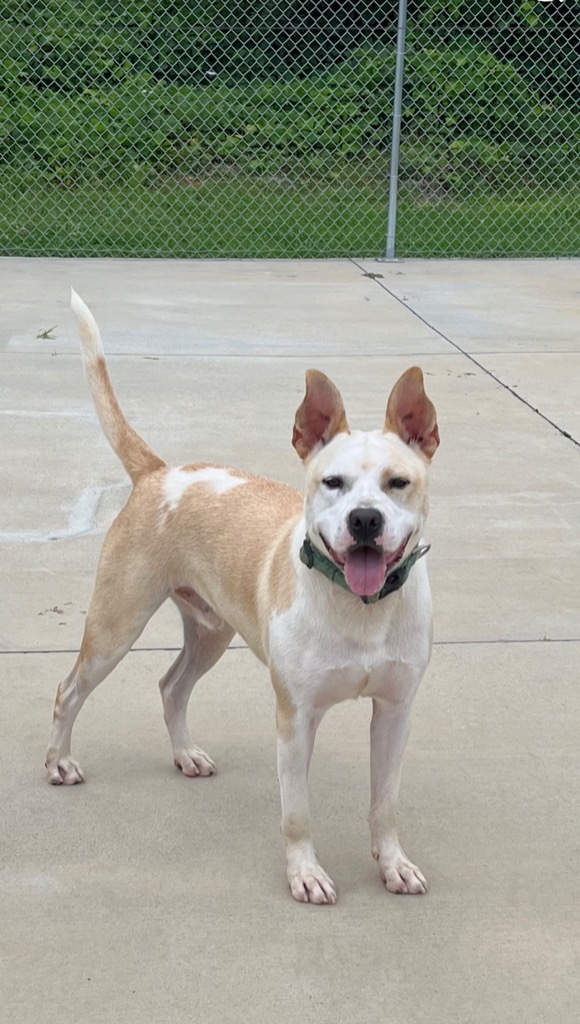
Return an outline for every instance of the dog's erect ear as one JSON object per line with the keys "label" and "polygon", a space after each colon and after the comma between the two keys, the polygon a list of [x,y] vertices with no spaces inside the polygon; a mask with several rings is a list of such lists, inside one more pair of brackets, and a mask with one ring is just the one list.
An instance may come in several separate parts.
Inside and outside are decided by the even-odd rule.
{"label": "dog's erect ear", "polygon": [[423,373],[419,367],[412,367],[403,374],[396,383],[388,399],[384,431],[397,433],[404,442],[416,444],[428,459],[432,458],[439,444],[439,435],[435,408],[424,391]]}
{"label": "dog's erect ear", "polygon": [[334,384],[322,373],[316,370],[309,370],[306,374],[306,393],[303,401],[296,413],[292,443],[301,459],[306,459],[317,445],[325,445],[337,434],[343,432],[350,433],[341,396]]}

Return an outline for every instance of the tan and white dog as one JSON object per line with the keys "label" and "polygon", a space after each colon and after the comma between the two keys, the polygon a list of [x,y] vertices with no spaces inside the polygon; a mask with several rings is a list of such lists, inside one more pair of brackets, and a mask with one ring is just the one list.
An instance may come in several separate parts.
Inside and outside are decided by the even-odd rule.
{"label": "tan and white dog", "polygon": [[373,853],[387,889],[397,893],[425,893],[427,882],[399,845],[395,818],[402,759],[409,731],[411,706],[431,652],[431,599],[425,561],[416,561],[426,549],[419,548],[428,508],[427,466],[439,443],[435,411],[424,390],[421,370],[413,367],[398,380],[388,400],[384,427],[372,432],[350,431],[339,391],[323,373],[308,371],[305,397],[296,414],[292,443],[306,467],[306,498],[291,487],[239,471],[201,463],[170,469],[126,422],[110,383],[98,326],[84,302],[73,291],[72,304],[80,329],[86,373],[103,431],[133,481],[133,491],[104,541],[80,652],[73,669],[58,688],[46,765],[50,783],[73,785],[85,777],[70,752],[72,726],[86,698],[127,653],[154,612],[169,597],[179,606],[184,626],[184,648],[159,684],[175,763],[186,776],[208,776],[216,770],[212,759],[191,741],[186,721],[187,703],[196,681],[216,663],[237,631],[269,669],[276,698],[279,778],[289,886],[296,900],[320,904],[336,902],[335,885],[319,864],[311,838],[307,777],[317,727],[327,709],[338,702],[363,696],[372,698],[370,826]]}

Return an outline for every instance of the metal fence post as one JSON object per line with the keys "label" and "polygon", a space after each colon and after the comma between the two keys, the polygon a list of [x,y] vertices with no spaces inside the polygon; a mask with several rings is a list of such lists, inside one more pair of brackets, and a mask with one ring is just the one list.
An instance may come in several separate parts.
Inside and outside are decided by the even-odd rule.
{"label": "metal fence post", "polygon": [[398,17],[396,62],[393,109],[391,158],[390,169],[389,196],[386,247],[385,260],[395,260],[396,225],[398,189],[398,177],[400,142],[402,99],[404,68],[407,9],[407,0],[399,0]]}

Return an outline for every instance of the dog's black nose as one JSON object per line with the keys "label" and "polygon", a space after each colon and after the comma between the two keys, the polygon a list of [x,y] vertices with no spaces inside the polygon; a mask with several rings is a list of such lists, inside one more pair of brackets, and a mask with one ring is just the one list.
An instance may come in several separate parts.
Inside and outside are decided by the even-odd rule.
{"label": "dog's black nose", "polygon": [[348,526],[351,533],[356,542],[361,543],[369,542],[375,539],[380,533],[383,527],[383,517],[380,511],[375,508],[364,508],[363,507],[353,509],[348,516]]}

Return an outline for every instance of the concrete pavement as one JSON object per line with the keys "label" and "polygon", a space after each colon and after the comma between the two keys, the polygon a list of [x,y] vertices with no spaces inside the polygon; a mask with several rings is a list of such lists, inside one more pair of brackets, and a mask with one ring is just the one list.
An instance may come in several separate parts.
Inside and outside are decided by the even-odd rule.
{"label": "concrete pavement", "polygon": [[[62,1024],[289,1022],[423,1024],[576,1021],[580,994],[578,672],[580,641],[579,449],[579,416],[580,337],[577,301],[579,262],[232,262],[0,260],[0,555],[4,587],[0,611],[2,832],[0,836],[0,955],[4,1016],[12,1024],[55,1018]],[[311,794],[317,851],[340,889],[335,908],[300,907],[287,894],[280,837],[272,699],[266,673],[238,639],[191,698],[193,735],[219,763],[213,780],[186,780],[173,769],[156,686],[181,640],[176,615],[162,608],[115,674],[94,693],[78,720],[73,747],[87,773],[87,785],[64,791],[45,786],[42,765],[55,689],[78,648],[102,535],[129,491],[122,469],[100,434],[85,383],[67,296],[72,282],[100,320],[116,390],[129,418],[163,456],[177,464],[199,458],[231,463],[299,485],[302,471],[289,440],[307,366],[318,365],[339,384],[352,425],[379,426],[392,381],[408,365],[420,362],[440,417],[442,443],[433,464],[429,560],[436,610],[434,659],[419,696],[403,776],[400,836],[432,886],[427,898],[395,897],[381,890],[367,837],[369,707],[360,702],[335,709],[321,727],[313,766]]]}

